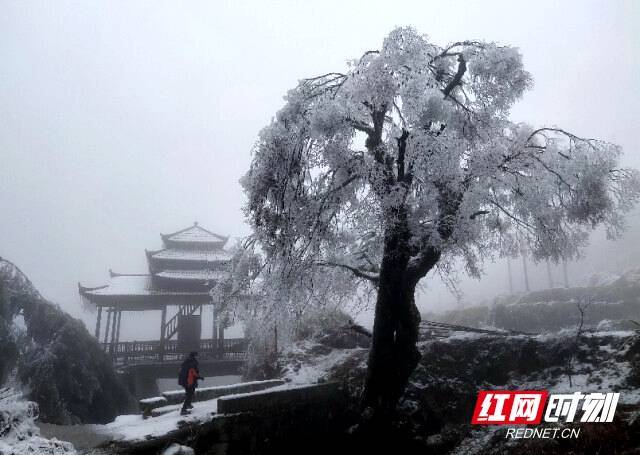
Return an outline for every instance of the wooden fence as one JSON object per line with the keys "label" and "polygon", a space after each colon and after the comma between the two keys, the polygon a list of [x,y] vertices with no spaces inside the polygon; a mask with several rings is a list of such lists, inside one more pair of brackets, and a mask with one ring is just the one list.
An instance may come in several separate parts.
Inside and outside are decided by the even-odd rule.
{"label": "wooden fence", "polygon": [[[115,363],[129,365],[142,363],[171,362],[182,360],[188,352],[180,349],[177,340],[166,340],[162,347],[160,341],[140,341],[109,343],[102,343],[103,349],[113,358]],[[228,359],[239,360],[245,358],[247,347],[247,340],[243,338],[231,338],[227,339],[201,339],[198,354],[199,359]]]}

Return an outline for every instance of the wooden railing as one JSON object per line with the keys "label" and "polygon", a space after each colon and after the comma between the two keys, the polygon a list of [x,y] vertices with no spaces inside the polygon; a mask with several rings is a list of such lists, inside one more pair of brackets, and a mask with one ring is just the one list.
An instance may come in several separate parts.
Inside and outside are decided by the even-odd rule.
{"label": "wooden railing", "polygon": [[[130,365],[143,363],[172,362],[182,360],[188,351],[179,349],[178,340],[166,340],[162,351],[160,341],[141,341],[110,343],[102,343],[104,349],[114,360],[118,364]],[[198,353],[199,359],[243,359],[246,353],[247,341],[243,338],[232,338],[228,339],[201,339]]]}

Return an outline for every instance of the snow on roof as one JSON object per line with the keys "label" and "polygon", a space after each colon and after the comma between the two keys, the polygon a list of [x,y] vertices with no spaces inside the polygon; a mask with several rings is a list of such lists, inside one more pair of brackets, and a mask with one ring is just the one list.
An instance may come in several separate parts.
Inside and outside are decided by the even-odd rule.
{"label": "snow on roof", "polygon": [[231,259],[232,254],[224,250],[207,251],[205,250],[181,250],[170,248],[153,253],[151,257],[158,259],[164,259],[188,261],[201,261],[212,262],[227,261]]}
{"label": "snow on roof", "polygon": [[218,243],[222,244],[226,243],[228,237],[226,237],[216,234],[201,227],[196,222],[193,226],[176,232],[171,234],[163,234],[162,237],[164,240],[168,240],[172,242],[199,243]]}
{"label": "snow on roof", "polygon": [[85,291],[87,294],[94,295],[127,296],[171,295],[198,294],[203,293],[197,293],[175,292],[160,290],[153,288],[150,275],[116,275],[111,278],[110,283],[106,286]]}
{"label": "snow on roof", "polygon": [[183,280],[222,280],[226,279],[230,276],[230,272],[226,271],[208,270],[165,270],[155,274],[155,276],[172,279]]}

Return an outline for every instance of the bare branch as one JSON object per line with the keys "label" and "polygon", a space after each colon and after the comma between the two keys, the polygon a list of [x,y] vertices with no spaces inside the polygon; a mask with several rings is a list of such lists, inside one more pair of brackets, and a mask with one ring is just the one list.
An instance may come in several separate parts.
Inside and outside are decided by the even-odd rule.
{"label": "bare branch", "polygon": [[455,87],[461,83],[462,78],[466,71],[467,67],[466,62],[463,55],[459,53],[458,58],[458,63],[459,61],[457,72],[451,80],[443,90],[445,100],[450,94]]}
{"label": "bare branch", "polygon": [[314,77],[301,79],[303,80],[301,81],[308,82],[312,82],[324,79],[328,77],[332,77],[335,79],[341,78],[342,77],[346,77],[346,75],[342,73],[336,72],[331,72],[325,74]]}
{"label": "bare branch", "polygon": [[379,280],[379,275],[375,274],[358,269],[357,267],[351,266],[347,264],[328,261],[319,261],[314,264],[320,266],[332,267],[336,267],[343,268],[352,272],[356,276],[367,280],[377,285]]}
{"label": "bare branch", "polygon": [[364,53],[359,60],[359,63],[361,63],[363,59],[369,55],[375,54],[379,54],[379,51],[377,50],[369,50]]}
{"label": "bare branch", "polygon": [[528,137],[526,143],[537,135],[548,131],[551,132],[559,133],[566,136],[571,139],[581,142],[589,143],[596,141],[595,139],[583,138],[566,131],[560,128],[544,127],[534,130]]}
{"label": "bare branch", "polygon": [[[397,139],[398,148],[397,169],[397,180],[402,183],[405,179],[405,158],[407,142],[407,138],[409,137],[409,132],[403,128],[402,134]],[[408,177],[411,174],[407,174]]]}
{"label": "bare branch", "polygon": [[362,132],[366,133],[368,135],[373,135],[374,133],[374,128],[366,123],[362,121],[354,119],[348,118],[347,117],[347,122],[355,129]]}
{"label": "bare branch", "polygon": [[479,210],[470,215],[469,219],[474,220],[477,216],[489,214],[491,212],[487,210]]}
{"label": "bare branch", "polygon": [[535,231],[534,227],[530,224],[524,221],[513,215],[506,209],[496,201],[494,200],[490,200],[489,202],[494,205],[501,211],[510,218],[520,225],[527,228],[532,231]]}
{"label": "bare branch", "polygon": [[542,165],[547,171],[556,176],[557,179],[568,188],[569,191],[573,191],[573,189],[571,185],[566,181],[562,175],[561,175],[556,171],[548,166],[543,160],[538,157],[534,155],[533,158],[534,159]]}

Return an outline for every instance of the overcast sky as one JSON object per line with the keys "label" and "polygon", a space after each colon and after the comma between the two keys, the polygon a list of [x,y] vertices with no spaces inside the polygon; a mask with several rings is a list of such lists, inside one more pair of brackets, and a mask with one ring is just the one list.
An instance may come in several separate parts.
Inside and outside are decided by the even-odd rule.
{"label": "overcast sky", "polygon": [[[393,27],[410,24],[439,44],[475,38],[519,46],[536,85],[513,110],[512,119],[539,125],[559,125],[580,135],[601,138],[621,144],[627,153],[624,163],[640,167],[638,124],[640,117],[640,1],[461,2],[433,1],[210,2],[111,1],[107,2],[0,1],[0,254],[18,264],[44,295],[77,316],[81,314],[76,282],[96,286],[107,281],[109,267],[119,272],[146,272],[144,249],[159,248],[161,234],[185,227],[195,222],[224,235],[238,236],[250,233],[240,209],[244,199],[238,180],[250,165],[250,149],[259,131],[283,104],[282,96],[301,78],[345,69],[345,61],[379,45]],[[449,298],[436,286],[422,298],[424,309]],[[472,296],[476,285],[466,285]]]}

